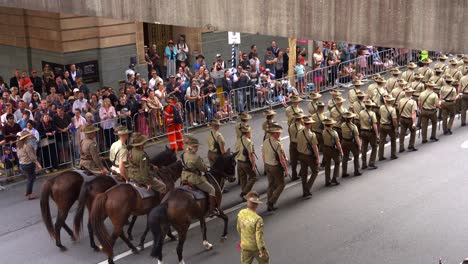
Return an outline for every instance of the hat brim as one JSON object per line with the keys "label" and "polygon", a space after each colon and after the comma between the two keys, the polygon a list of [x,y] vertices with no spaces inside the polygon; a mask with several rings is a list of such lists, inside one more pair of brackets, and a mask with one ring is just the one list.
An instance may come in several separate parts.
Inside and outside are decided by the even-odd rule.
{"label": "hat brim", "polygon": [[268,130],[268,133],[282,133],[283,131],[283,129],[271,129],[273,130]]}
{"label": "hat brim", "polygon": [[139,146],[143,145],[148,142],[148,139],[146,139],[140,142],[136,143],[129,144],[132,146]]}
{"label": "hat brim", "polygon": [[262,113],[266,116],[270,116],[275,115],[278,113],[274,111],[270,112]]}
{"label": "hat brim", "polygon": [[302,102],[303,100],[303,99],[299,97],[299,98],[290,99],[290,102],[294,103],[298,102]]}
{"label": "hat brim", "polygon": [[88,134],[99,131],[99,128],[95,127],[91,130],[87,131],[83,131],[84,134]]}
{"label": "hat brim", "polygon": [[118,136],[122,135],[130,134],[133,132],[131,131],[127,129],[127,130],[122,131],[118,131],[113,134]]}
{"label": "hat brim", "polygon": [[247,120],[251,120],[252,118],[253,117],[249,114],[245,115],[243,115],[239,116],[240,119]]}

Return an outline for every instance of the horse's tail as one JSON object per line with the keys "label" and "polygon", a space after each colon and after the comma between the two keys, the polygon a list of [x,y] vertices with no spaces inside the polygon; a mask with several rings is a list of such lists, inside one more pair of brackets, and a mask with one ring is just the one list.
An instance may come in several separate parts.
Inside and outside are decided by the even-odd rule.
{"label": "horse's tail", "polygon": [[148,216],[148,225],[153,235],[154,244],[152,249],[151,256],[161,261],[162,259],[162,251],[163,243],[165,236],[163,233],[163,228],[168,231],[168,217],[167,213],[168,205],[167,203],[163,203],[151,210]]}
{"label": "horse's tail", "polygon": [[95,234],[102,246],[102,251],[109,255],[112,255],[112,248],[113,248],[112,244],[111,239],[104,224],[104,221],[107,216],[106,213],[106,207],[105,207],[107,200],[107,193],[102,193],[97,195],[93,203],[92,209],[90,215],[90,219],[91,225]]}
{"label": "horse's tail", "polygon": [[55,238],[55,232],[50,211],[49,199],[51,195],[52,191],[53,179],[47,179],[42,186],[42,188],[40,200],[41,213],[42,219],[46,227],[49,234],[52,238]]}
{"label": "horse's tail", "polygon": [[83,228],[82,224],[84,212],[88,198],[89,194],[89,187],[90,183],[88,182],[89,183],[84,183],[81,188],[79,197],[78,202],[78,207],[75,214],[74,221],[74,233],[76,238],[80,237],[82,226]]}

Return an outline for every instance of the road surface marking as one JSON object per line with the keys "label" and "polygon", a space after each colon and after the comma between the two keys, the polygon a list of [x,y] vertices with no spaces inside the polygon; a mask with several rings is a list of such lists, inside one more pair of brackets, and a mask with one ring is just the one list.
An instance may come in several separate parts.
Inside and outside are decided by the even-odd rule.
{"label": "road surface marking", "polygon": [[466,141],[461,144],[461,148],[466,149],[468,148],[468,140]]}

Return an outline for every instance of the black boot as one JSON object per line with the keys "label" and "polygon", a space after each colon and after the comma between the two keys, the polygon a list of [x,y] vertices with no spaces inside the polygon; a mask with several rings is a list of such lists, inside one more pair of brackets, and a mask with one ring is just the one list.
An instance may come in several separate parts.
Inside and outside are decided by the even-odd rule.
{"label": "black boot", "polygon": [[213,196],[209,196],[209,204],[208,217],[218,216],[217,208],[216,203],[217,205],[216,199],[217,198]]}

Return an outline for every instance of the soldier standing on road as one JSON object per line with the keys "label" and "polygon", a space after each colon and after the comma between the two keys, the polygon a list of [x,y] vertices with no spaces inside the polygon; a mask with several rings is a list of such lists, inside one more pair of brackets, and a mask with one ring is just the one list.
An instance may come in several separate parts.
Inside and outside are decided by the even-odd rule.
{"label": "soldier standing on road", "polygon": [[[442,54],[438,56],[438,60],[440,60],[434,65],[434,69],[440,69],[441,73],[441,76],[444,76],[446,71],[448,67],[446,63],[446,60],[449,58],[444,54]],[[436,81],[435,83],[437,83]]]}
{"label": "soldier standing on road", "polygon": [[[319,152],[322,152],[323,148],[323,139],[322,134],[324,127],[323,120],[327,117],[323,114],[325,106],[323,102],[317,102],[317,111],[313,116],[312,114],[311,118],[314,122],[312,124],[312,130],[316,136],[318,143],[319,148]],[[321,164],[323,165],[323,161]]]}
{"label": "soldier standing on road", "polygon": [[411,89],[412,87],[414,91],[415,90],[413,94],[413,98],[416,100],[418,100],[420,93],[424,91],[424,85],[421,81],[422,77],[423,76],[418,73],[417,72],[414,76],[414,80],[411,84]]}
{"label": "soldier standing on road", "polygon": [[262,203],[257,192],[253,191],[250,192],[244,197],[247,202],[247,208],[240,211],[237,217],[237,230],[240,237],[241,259],[241,264],[251,264],[255,258],[259,264],[269,264],[269,255],[265,245],[263,234],[263,229],[264,225],[262,217],[256,213],[258,205]]}
{"label": "soldier standing on road", "polygon": [[444,85],[444,80],[443,69],[441,68],[436,68],[438,67],[434,68],[434,72],[435,74],[431,77],[429,81],[433,81],[439,89]]}
{"label": "soldier standing on road", "polygon": [[363,101],[365,96],[366,96],[362,91],[358,91],[357,94],[356,94],[358,99],[353,103],[352,112],[356,114],[353,123],[358,127],[358,131],[360,131],[360,126],[359,113],[366,108]]}
{"label": "soldier standing on road", "polygon": [[398,128],[398,124],[396,110],[393,106],[395,99],[391,95],[387,95],[383,98],[385,99],[385,104],[380,107],[380,116],[381,116],[379,129],[380,133],[379,141],[379,161],[385,160],[384,153],[385,143],[387,135],[390,137],[391,147],[391,160],[397,159],[396,152],[396,136]]}
{"label": "soldier standing on road", "polygon": [[426,85],[426,90],[420,94],[419,101],[418,100],[419,109],[421,109],[421,118],[422,140],[423,144],[428,142],[427,137],[427,132],[429,120],[431,121],[432,127],[431,135],[430,140],[433,141],[439,141],[436,137],[437,121],[437,109],[440,105],[439,98],[433,90],[435,86],[435,82],[427,82]]}
{"label": "soldier standing on road", "polygon": [[357,93],[361,91],[360,89],[363,84],[360,80],[357,80],[353,82],[353,88],[349,90],[348,94],[348,98],[350,106],[353,107],[354,102],[358,100]]}
{"label": "soldier standing on road", "polygon": [[455,116],[456,112],[456,101],[459,97],[456,89],[452,84],[454,80],[448,75],[446,79],[445,78],[446,85],[443,86],[440,91],[441,107],[442,119],[442,123],[444,135],[453,135],[451,130]]}
{"label": "soldier standing on road", "polygon": [[95,142],[96,133],[100,129],[90,124],[83,127],[81,131],[85,134],[86,138],[81,141],[80,146],[80,167],[89,171],[97,175],[107,175],[108,171],[103,165],[99,156],[97,145],[96,140]]}
{"label": "soldier standing on road", "polygon": [[419,150],[415,148],[416,127],[417,123],[417,103],[412,97],[414,89],[408,86],[404,91],[406,96],[400,100],[398,107],[400,114],[400,120],[399,145],[400,143],[399,150],[400,153],[405,151],[404,143],[406,132],[409,128],[410,134],[410,138],[408,147],[408,151],[415,151]]}
{"label": "soldier standing on road", "polygon": [[[323,120],[325,128],[323,132],[324,147],[323,150],[323,156],[325,168],[325,177],[326,181],[325,186],[328,187],[332,185],[332,184],[337,185],[341,184],[336,180],[339,175],[340,165],[340,156],[343,156],[343,153],[338,134],[332,127],[337,123],[334,120],[328,119]],[[332,179],[330,179],[331,167],[331,163],[332,159],[334,162],[334,170]]]}
{"label": "soldier standing on road", "polygon": [[288,174],[288,169],[285,152],[282,144],[280,140],[280,136],[283,131],[281,125],[273,125],[269,131],[271,137],[267,139],[263,142],[262,152],[262,156],[266,173],[267,173],[268,183],[268,189],[267,193],[268,201],[267,206],[268,206],[267,210],[272,211],[278,209],[274,206],[277,201],[285,186],[284,179]]}
{"label": "soldier standing on road", "polygon": [[294,181],[298,179],[297,172],[298,155],[297,146],[297,137],[298,133],[303,127],[303,120],[304,114],[300,113],[297,113],[293,115],[295,120],[295,122],[289,126],[288,130],[290,142],[289,146],[290,162],[292,172],[291,173],[291,180]]}
{"label": "soldier standing on road", "polygon": [[[458,87],[458,92],[461,98],[461,126],[466,126],[466,112],[468,108],[468,75],[466,75],[460,79]],[[464,68],[466,69],[467,72],[468,70],[468,66]]]}
{"label": "soldier standing on road", "polygon": [[[299,131],[297,137],[298,145],[297,143],[298,158],[301,164],[301,168],[299,174],[301,178],[302,182],[303,193],[303,197],[309,197],[312,195],[310,191],[316,178],[318,174],[319,168],[319,159],[318,142],[315,134],[311,131],[312,125],[315,122],[309,117],[304,117],[303,120],[304,124],[304,128]],[[310,167],[312,173],[310,178],[308,180],[308,168]]]}
{"label": "soldier standing on road", "polygon": [[407,70],[402,74],[402,79],[409,83],[412,83],[414,80],[415,69],[418,67],[414,62],[410,62],[407,66]]}
{"label": "soldier standing on road", "polygon": [[252,119],[252,116],[249,114],[245,112],[242,112],[239,116],[239,117],[241,121],[238,125],[237,123],[235,128],[236,134],[236,138],[240,138],[242,136],[241,127],[248,126],[248,121]]}
{"label": "soldier standing on road", "polygon": [[273,119],[276,114],[278,114],[274,111],[269,109],[267,111],[266,109],[263,113],[266,117],[266,121],[262,124],[262,128],[264,131],[263,141],[270,137],[268,131],[270,127],[270,126],[276,123]]}
{"label": "soldier standing on road", "polygon": [[211,128],[212,128],[208,134],[207,138],[208,146],[208,152],[207,156],[209,161],[210,167],[213,167],[214,164],[219,157],[225,153],[225,141],[223,135],[219,132],[220,126],[221,124],[219,120],[215,119],[214,118],[211,122]]}
{"label": "soldier standing on road", "polygon": [[126,143],[129,137],[129,134],[133,132],[128,129],[126,126],[121,126],[114,129],[115,130],[114,134],[120,138],[110,146],[109,158],[112,163],[111,169],[113,173],[122,177],[126,180],[128,179],[125,169],[125,164],[127,161],[128,155],[128,151]]}
{"label": "soldier standing on road", "polygon": [[332,89],[330,92],[330,93],[332,96],[332,97],[328,102],[327,107],[329,111],[336,105],[336,101],[339,97],[340,99],[342,94],[338,89]]}
{"label": "soldier standing on road", "polygon": [[242,136],[237,139],[236,146],[236,152],[238,152],[236,157],[237,163],[237,172],[241,187],[241,191],[240,196],[243,197],[250,192],[257,179],[256,178],[256,166],[253,141],[252,143],[251,138],[251,126],[241,127]]}
{"label": "soldier standing on road", "polygon": [[303,101],[304,100],[300,97],[296,95],[294,95],[290,97],[290,99],[291,105],[286,108],[285,113],[287,118],[288,124],[288,126],[292,124],[294,121],[293,115],[297,113],[304,113],[303,109],[298,106],[301,101]]}
{"label": "soldier standing on road", "polygon": [[308,106],[308,110],[310,114],[310,115],[314,115],[317,111],[317,104],[318,100],[323,96],[320,93],[312,92],[309,94],[309,98],[313,101],[310,102]]}
{"label": "soldier standing on road", "polygon": [[345,118],[345,122],[341,126],[341,130],[343,134],[342,142],[341,143],[343,152],[342,171],[342,178],[345,178],[349,176],[347,172],[348,160],[350,151],[353,155],[354,160],[354,176],[359,176],[363,174],[359,170],[360,166],[359,165],[359,154],[361,150],[361,142],[359,136],[359,131],[356,125],[353,124],[352,121],[356,115],[351,112],[346,112],[342,115]]}
{"label": "soldier standing on road", "polygon": [[429,66],[432,61],[431,59],[427,58],[421,61],[423,63],[423,67],[421,67],[418,71],[418,73],[422,75],[422,80],[420,80],[424,83],[427,83],[433,75],[433,71],[431,70]]}
{"label": "soldier standing on road", "polygon": [[386,89],[388,94],[391,94],[394,89],[398,87],[397,84],[398,79],[399,81],[399,76],[401,72],[398,68],[391,68],[393,69],[389,72],[394,76],[392,77],[390,77],[387,81]]}
{"label": "soldier standing on road", "polygon": [[368,168],[367,161],[367,154],[368,144],[370,144],[372,149],[369,162],[369,169],[377,169],[377,166],[375,166],[375,162],[377,153],[377,139],[379,133],[377,123],[377,119],[375,114],[372,110],[375,105],[371,100],[364,101],[366,108],[359,113],[361,128],[362,146],[361,144],[362,162],[362,169]]}
{"label": "soldier standing on road", "polygon": [[372,80],[375,81],[369,85],[367,91],[367,96],[369,96],[365,99],[371,99],[372,101],[372,97],[376,88],[377,88],[377,84],[376,80],[377,78],[381,78],[380,74],[375,74],[377,75],[372,76]]}
{"label": "soldier standing on road", "polygon": [[341,124],[344,122],[343,113],[347,110],[343,107],[343,103],[347,100],[339,96],[334,102],[336,104],[331,108],[330,113],[330,119],[334,120],[335,122],[334,128],[338,134],[340,139],[342,138],[341,128]]}
{"label": "soldier standing on road", "polygon": [[449,62],[450,65],[448,70],[446,72],[446,76],[447,74],[449,75],[455,80],[459,80],[463,77],[461,72],[458,69],[458,64],[456,60],[452,59]]}

